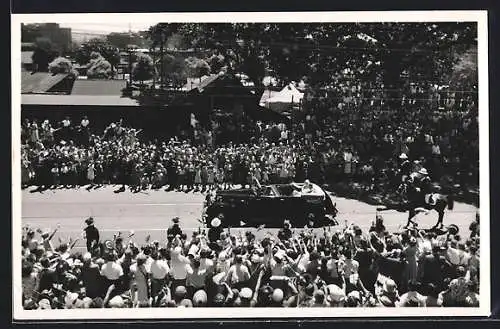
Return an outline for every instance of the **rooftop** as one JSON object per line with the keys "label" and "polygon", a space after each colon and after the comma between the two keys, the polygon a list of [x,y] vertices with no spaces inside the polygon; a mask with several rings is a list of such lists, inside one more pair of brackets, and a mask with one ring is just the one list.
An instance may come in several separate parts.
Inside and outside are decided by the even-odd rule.
{"label": "rooftop", "polygon": [[44,72],[39,72],[31,73],[33,72],[21,71],[21,94],[30,93],[39,93],[48,92],[68,76],[68,74],[52,74]]}
{"label": "rooftop", "polygon": [[74,83],[71,95],[94,95],[96,96],[101,95],[121,95],[122,91],[126,86],[126,80],[81,80],[77,79]]}
{"label": "rooftop", "polygon": [[81,105],[90,106],[127,106],[134,107],[138,106],[138,102],[136,100],[118,95],[60,95],[38,94],[23,94],[21,100],[21,105],[68,105],[83,106]]}

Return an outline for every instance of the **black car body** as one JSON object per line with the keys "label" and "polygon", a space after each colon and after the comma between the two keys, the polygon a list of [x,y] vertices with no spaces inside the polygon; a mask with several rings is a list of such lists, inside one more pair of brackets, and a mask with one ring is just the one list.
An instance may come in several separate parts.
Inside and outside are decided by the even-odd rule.
{"label": "black car body", "polygon": [[327,225],[336,217],[337,210],[328,193],[313,183],[314,193],[306,193],[300,192],[304,184],[291,183],[289,184],[274,184],[249,188],[245,188],[222,191],[218,191],[213,199],[207,202],[206,215],[208,226],[212,218],[219,216],[223,226],[230,226],[234,227],[241,226],[241,222],[248,226],[259,226],[264,224],[268,227],[281,227],[284,220],[289,220],[294,227],[302,227],[306,225],[320,226]]}

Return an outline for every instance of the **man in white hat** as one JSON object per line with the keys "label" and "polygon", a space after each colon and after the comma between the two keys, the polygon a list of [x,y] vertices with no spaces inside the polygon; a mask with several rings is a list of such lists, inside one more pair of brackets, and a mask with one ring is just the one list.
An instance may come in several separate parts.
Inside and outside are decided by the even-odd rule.
{"label": "man in white hat", "polygon": [[400,162],[401,160],[400,166],[399,173],[402,181],[404,182],[411,172],[412,166],[411,162],[408,160],[408,156],[404,153],[403,153],[399,156]]}
{"label": "man in white hat", "polygon": [[409,190],[413,192],[411,194],[411,199],[415,200],[424,201],[424,195],[431,193],[431,182],[427,168],[421,167],[418,171],[411,173],[408,181],[411,185],[412,188]]}
{"label": "man in white hat", "polygon": [[220,239],[220,235],[223,231],[221,218],[224,216],[220,215],[219,216],[212,219],[210,223],[210,227],[207,234],[209,239],[210,243],[213,243]]}

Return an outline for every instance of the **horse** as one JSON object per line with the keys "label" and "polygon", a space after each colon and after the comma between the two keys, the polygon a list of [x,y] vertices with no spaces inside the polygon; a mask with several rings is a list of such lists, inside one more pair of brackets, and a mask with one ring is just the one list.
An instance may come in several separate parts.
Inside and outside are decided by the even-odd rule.
{"label": "horse", "polygon": [[[417,226],[417,224],[413,219],[417,214],[423,212],[427,213],[432,210],[435,210],[438,214],[438,221],[432,228],[443,228],[444,213],[446,209],[453,210],[454,206],[454,199],[453,194],[429,193],[424,195],[420,194],[413,194],[411,197],[404,200],[398,204],[388,205],[376,209],[380,211],[388,210],[392,209],[402,212],[408,212],[408,218],[406,226],[407,229],[410,225]],[[408,195],[408,186],[405,184],[401,184],[397,191],[399,195]]]}

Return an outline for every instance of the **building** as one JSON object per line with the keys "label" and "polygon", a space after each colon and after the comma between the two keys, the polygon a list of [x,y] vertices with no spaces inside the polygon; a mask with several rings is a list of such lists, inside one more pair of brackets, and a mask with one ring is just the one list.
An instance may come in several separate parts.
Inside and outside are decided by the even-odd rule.
{"label": "building", "polygon": [[61,53],[66,53],[72,49],[72,35],[71,28],[62,28],[56,23],[44,23],[42,24],[22,24],[22,43],[32,43],[36,42],[36,39],[41,37],[45,38],[50,39],[55,48]]}

